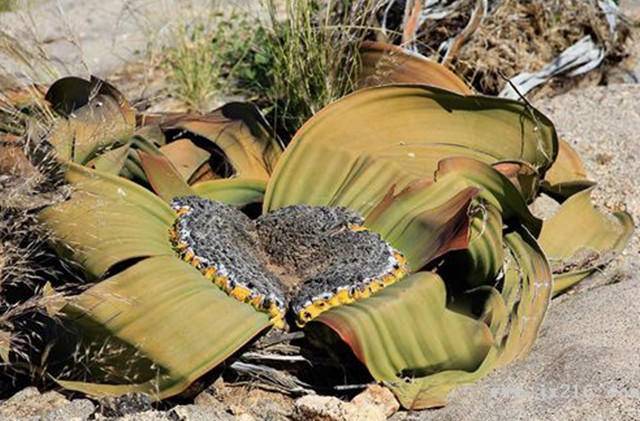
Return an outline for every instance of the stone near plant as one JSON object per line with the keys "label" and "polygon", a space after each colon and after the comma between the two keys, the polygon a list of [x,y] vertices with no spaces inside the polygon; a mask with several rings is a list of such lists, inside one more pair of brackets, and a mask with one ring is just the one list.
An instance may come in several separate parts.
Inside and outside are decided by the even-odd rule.
{"label": "stone near plant", "polygon": [[[188,405],[181,405],[175,407],[170,411],[170,415],[175,419],[182,421],[206,421],[210,420],[231,421],[238,419],[220,407],[212,406]],[[245,420],[249,421],[249,419]]]}
{"label": "stone near plant", "polygon": [[114,397],[108,397],[102,398],[99,402],[99,412],[106,417],[119,417],[132,414],[140,413],[153,410],[152,399],[149,395],[142,393],[131,393],[120,396]]}
{"label": "stone near plant", "polygon": [[52,391],[41,394],[35,387],[29,387],[17,393],[0,405],[0,419],[15,420],[15,419],[60,421],[67,420],[86,420],[94,412],[95,408],[91,401],[84,399],[80,399],[69,401],[60,393]]}
{"label": "stone near plant", "polygon": [[368,405],[377,407],[388,417],[392,416],[401,406],[389,389],[380,385],[374,384],[369,386],[362,392],[352,399],[352,403],[358,406],[364,406]]}
{"label": "stone near plant", "polygon": [[387,418],[380,408],[369,404],[357,405],[352,403],[346,402],[334,397],[312,395],[308,395],[296,400],[295,405],[294,420],[299,421],[383,421]]}

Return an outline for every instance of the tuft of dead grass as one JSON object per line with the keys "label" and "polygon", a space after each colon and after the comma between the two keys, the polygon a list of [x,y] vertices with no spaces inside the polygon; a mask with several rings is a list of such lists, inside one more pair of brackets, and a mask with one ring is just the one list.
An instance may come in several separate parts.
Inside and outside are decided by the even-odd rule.
{"label": "tuft of dead grass", "polygon": [[254,88],[254,92],[263,92],[258,96],[266,106],[269,118],[277,131],[288,137],[310,117],[326,105],[355,90],[360,64],[358,52],[363,41],[369,37],[375,25],[375,17],[383,2],[375,0],[355,0],[348,2],[323,2],[312,0],[287,0],[283,1],[265,0],[265,8],[269,17],[261,24],[265,28],[263,36],[258,38],[260,44],[256,45],[257,52],[265,57],[263,69],[267,69],[264,76]]}
{"label": "tuft of dead grass", "polygon": [[237,75],[247,70],[249,64],[244,61],[250,49],[255,35],[254,25],[246,14],[236,11],[219,11],[213,8],[209,13],[180,21],[171,30],[171,36],[176,42],[161,53],[161,68],[165,73],[172,97],[184,102],[190,110],[208,111],[214,107],[219,97],[232,94],[233,79],[237,79]]}
{"label": "tuft of dead grass", "polygon": [[57,268],[58,260],[48,244],[49,234],[37,221],[37,211],[47,205],[58,202],[65,197],[67,189],[62,180],[62,171],[48,146],[41,140],[43,131],[51,123],[43,109],[38,106],[41,96],[37,87],[31,87],[21,90],[5,91],[0,98],[0,386],[0,394],[4,394],[13,382],[40,382],[46,378],[42,367],[46,358],[48,343],[45,339],[45,321],[60,303],[61,295],[50,288],[48,282],[55,279],[60,272]]}
{"label": "tuft of dead grass", "polygon": [[595,2],[580,0],[536,0],[529,2],[506,0],[490,15],[470,42],[459,53],[459,70],[485,93],[497,93],[504,84],[503,76],[511,77],[525,70],[534,71],[539,69],[559,55],[564,50],[586,35],[591,35],[611,53],[618,48],[618,44],[611,38],[606,20]]}
{"label": "tuft of dead grass", "polygon": [[[588,35],[605,48],[609,61],[619,59],[624,53],[624,42],[629,32],[621,21],[615,35],[611,35],[606,18],[595,0],[501,0],[482,21],[480,25],[458,52],[453,63],[454,69],[483,94],[497,95],[505,85],[505,80],[522,72],[538,70],[580,39]],[[455,35],[466,25],[473,11],[476,0],[465,0],[456,12],[444,19],[427,21],[419,31],[420,48],[425,55],[434,56],[440,44]]]}

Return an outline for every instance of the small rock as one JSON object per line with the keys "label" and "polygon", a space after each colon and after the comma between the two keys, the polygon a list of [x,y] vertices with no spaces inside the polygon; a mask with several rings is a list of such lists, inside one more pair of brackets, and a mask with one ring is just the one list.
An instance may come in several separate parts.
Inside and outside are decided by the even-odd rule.
{"label": "small rock", "polygon": [[342,401],[338,398],[325,396],[308,395],[296,400],[293,420],[306,421],[386,421],[386,416],[378,407],[366,404],[360,405]]}
{"label": "small rock", "polygon": [[399,410],[400,405],[393,394],[388,388],[375,384],[369,386],[362,392],[352,399],[352,403],[358,406],[369,405],[377,407],[388,417],[389,417]]}
{"label": "small rock", "polygon": [[[235,414],[237,419],[241,416],[247,415],[247,419],[254,419],[249,415],[246,412],[243,408],[235,408],[224,403],[209,391],[206,390],[194,398],[194,405],[203,409],[197,411],[198,413],[202,412],[224,414],[224,416],[230,416],[232,419]],[[184,412],[184,406],[178,411],[180,412]],[[187,413],[192,409],[186,409]]]}
{"label": "small rock", "polygon": [[29,387],[19,392],[7,400],[0,407],[0,419],[28,419],[65,420],[69,419],[78,420],[83,420],[93,413],[94,409],[93,404],[87,400],[82,400],[68,401],[64,396],[57,392],[52,391],[42,394],[34,387]]}
{"label": "small rock", "polygon": [[213,406],[224,405],[216,397],[212,395],[209,391],[205,390],[199,394],[194,398],[194,404],[201,406]]}
{"label": "small rock", "polygon": [[[18,392],[4,402],[0,407],[0,408],[4,408],[6,405],[19,403],[23,402],[28,399],[33,398],[39,397],[41,395],[37,388],[33,387],[28,387]],[[60,395],[63,399],[62,395]]]}
{"label": "small rock", "polygon": [[132,393],[114,397],[106,397],[99,400],[99,412],[106,417],[121,417],[126,415],[149,411],[153,410],[153,400],[147,394],[141,393]]}
{"label": "small rock", "polygon": [[264,396],[258,395],[249,396],[245,405],[243,405],[244,412],[249,413],[260,419],[272,421],[286,421],[290,420],[293,413],[293,406],[291,402],[283,397],[274,395],[272,397],[268,395]]}
{"label": "small rock", "polygon": [[226,386],[221,382],[217,382],[211,387],[210,387],[195,398],[194,403],[198,405],[208,406],[209,405],[220,406],[229,413],[238,417],[246,414],[260,420],[277,421],[290,421],[294,411],[294,403],[293,399],[282,394],[259,389],[260,388],[230,387]]}
{"label": "small rock", "polygon": [[87,420],[95,411],[95,406],[89,399],[76,399],[61,407],[49,412],[41,417],[41,421],[80,421]]}
{"label": "small rock", "polygon": [[181,405],[173,408],[169,414],[172,419],[182,421],[207,421],[209,420],[232,421],[236,419],[235,417],[224,410],[223,408],[214,406],[186,405]]}
{"label": "small rock", "polygon": [[[145,411],[133,414],[128,414],[117,418],[118,421],[175,421],[175,417],[170,416],[169,412],[165,412],[154,410]],[[95,420],[107,420],[112,421],[113,418],[96,417]]]}

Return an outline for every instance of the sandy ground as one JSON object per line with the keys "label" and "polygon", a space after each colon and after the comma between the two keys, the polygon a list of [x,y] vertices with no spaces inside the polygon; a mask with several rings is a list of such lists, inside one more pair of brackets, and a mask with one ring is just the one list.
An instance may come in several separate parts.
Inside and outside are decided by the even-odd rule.
{"label": "sandy ground", "polygon": [[[41,47],[40,52],[52,63],[54,75],[94,75],[105,77],[123,65],[142,57],[145,52],[161,43],[171,42],[169,27],[177,21],[191,15],[200,15],[221,6],[249,11],[259,3],[253,0],[62,0],[18,0],[16,11],[0,14],[0,27],[21,44]],[[0,69],[5,68],[11,74],[41,81],[51,80],[52,76],[46,72],[25,72],[23,67],[14,65],[15,60],[4,57],[0,53]]]}

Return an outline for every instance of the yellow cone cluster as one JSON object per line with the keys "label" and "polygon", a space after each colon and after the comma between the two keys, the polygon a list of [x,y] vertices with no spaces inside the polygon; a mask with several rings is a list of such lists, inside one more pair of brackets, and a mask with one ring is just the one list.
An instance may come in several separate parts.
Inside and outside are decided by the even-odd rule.
{"label": "yellow cone cluster", "polygon": [[[240,283],[230,279],[221,268],[217,268],[216,266],[204,263],[204,259],[196,255],[192,248],[180,238],[174,224],[174,226],[170,228],[169,235],[174,248],[183,260],[190,264],[200,271],[206,279],[211,281],[230,296],[241,302],[249,304],[257,310],[268,314],[273,325],[278,328],[284,328],[285,324],[284,318],[286,310],[283,304],[278,305],[277,301],[255,291]],[[178,217],[176,220],[176,224],[180,217],[188,214],[190,209],[185,206],[176,210]]]}
{"label": "yellow cone cluster", "polygon": [[[300,309],[296,311],[296,323],[301,327],[324,312],[340,305],[349,304],[361,299],[367,298],[386,287],[395,283],[404,277],[407,273],[407,269],[406,260],[403,255],[394,250],[393,256],[398,265],[379,277],[362,282],[360,285],[356,286],[341,288],[329,294],[323,294],[323,296],[316,297],[309,303]],[[367,228],[362,227],[356,227],[359,232]]]}
{"label": "yellow cone cluster", "polygon": [[[189,244],[182,239],[176,228],[181,217],[188,215],[190,211],[189,206],[182,206],[175,209],[177,214],[176,221],[169,231],[169,235],[174,248],[180,257],[200,271],[206,279],[211,281],[230,296],[239,301],[251,305],[258,311],[268,314],[273,325],[278,328],[284,328],[286,310],[285,305],[275,298],[266,296],[229,277],[224,269],[215,266],[196,254]],[[395,283],[404,277],[408,272],[406,259],[401,253],[391,247],[393,264],[389,265],[389,270],[377,277],[364,280],[355,285],[341,287],[331,292],[326,292],[306,303],[302,308],[294,308],[297,325],[301,327],[324,312],[341,305],[350,304],[358,300],[367,298],[386,287]],[[367,231],[366,227],[359,225],[350,225],[349,229],[353,231]]]}

